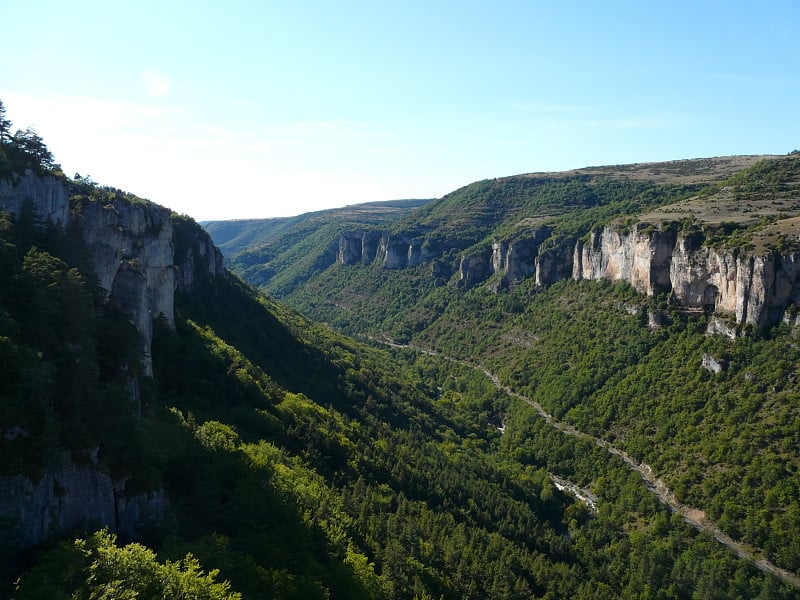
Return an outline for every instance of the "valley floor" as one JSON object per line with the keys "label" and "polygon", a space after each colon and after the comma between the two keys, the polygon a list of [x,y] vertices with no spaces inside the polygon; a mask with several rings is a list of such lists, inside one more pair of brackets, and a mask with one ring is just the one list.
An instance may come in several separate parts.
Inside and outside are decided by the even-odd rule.
{"label": "valley floor", "polygon": [[765,573],[772,574],[791,586],[800,589],[800,577],[777,566],[765,558],[761,552],[731,538],[706,516],[706,511],[700,508],[689,506],[679,501],[665,483],[657,476],[649,465],[635,460],[627,453],[605,440],[582,431],[570,424],[556,419],[537,402],[515,391],[500,381],[498,376],[482,365],[460,360],[417,345],[398,344],[391,340],[383,340],[384,344],[397,348],[408,348],[480,371],[501,391],[509,396],[522,401],[533,407],[546,423],[561,433],[589,440],[609,453],[619,458],[632,470],[638,474],[648,489],[665,505],[672,511],[678,514],[688,523],[700,531],[708,534],[740,558],[749,562]]}

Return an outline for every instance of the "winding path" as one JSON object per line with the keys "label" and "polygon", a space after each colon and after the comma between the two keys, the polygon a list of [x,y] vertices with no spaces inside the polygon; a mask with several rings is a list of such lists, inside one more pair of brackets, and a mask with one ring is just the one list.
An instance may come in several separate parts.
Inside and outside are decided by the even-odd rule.
{"label": "winding path", "polygon": [[564,434],[591,441],[611,454],[617,456],[640,477],[647,487],[661,502],[695,528],[711,535],[720,543],[742,559],[750,562],[760,570],[778,577],[784,582],[800,589],[800,577],[793,573],[775,565],[765,558],[757,556],[756,551],[742,543],[731,538],[706,516],[704,511],[679,502],[663,481],[656,476],[649,465],[637,461],[624,451],[613,446],[607,441],[584,432],[565,422],[557,420],[537,402],[516,392],[500,382],[498,377],[484,366],[457,359],[414,345],[400,345],[388,339],[381,342],[395,348],[407,348],[478,370],[488,377],[497,388],[509,396],[525,402],[534,408],[547,424]]}

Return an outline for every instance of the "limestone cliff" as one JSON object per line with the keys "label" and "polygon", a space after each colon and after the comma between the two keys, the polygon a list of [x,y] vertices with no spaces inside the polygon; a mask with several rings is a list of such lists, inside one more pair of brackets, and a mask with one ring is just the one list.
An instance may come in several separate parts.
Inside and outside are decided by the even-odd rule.
{"label": "limestone cliff", "polygon": [[379,251],[384,234],[382,232],[373,230],[358,230],[345,233],[340,236],[339,245],[339,249],[337,255],[337,262],[350,265],[358,263],[368,264],[373,262],[378,259]]}
{"label": "limestone cliff", "polygon": [[702,236],[695,232],[678,233],[670,226],[660,230],[647,223],[640,223],[631,228],[609,226],[591,233],[587,242],[577,240],[570,249],[562,243],[543,249],[536,246],[537,253],[534,258],[530,242],[526,243],[524,255],[518,257],[516,263],[510,258],[514,245],[510,242],[494,242],[492,254],[485,257],[468,254],[462,262],[461,285],[469,281],[471,286],[487,276],[488,270],[481,267],[488,261],[494,272],[503,271],[505,280],[515,281],[534,275],[538,284],[545,285],[565,278],[598,280],[605,279],[628,282],[641,293],[651,296],[666,292],[678,306],[729,315],[737,324],[762,325],[779,322],[788,308],[800,302],[800,255],[796,253],[763,253],[747,252],[733,248],[717,248],[703,245]]}
{"label": "limestone cliff", "polygon": [[412,267],[429,262],[435,255],[423,242],[421,238],[410,239],[403,236],[395,236],[388,233],[375,230],[357,230],[344,233],[340,235],[336,259],[339,264],[351,265],[359,263],[368,264],[375,262],[388,269],[396,269]]}
{"label": "limestone cliff", "polygon": [[357,231],[353,232],[348,232],[340,236],[339,242],[339,246],[337,254],[337,263],[350,265],[362,262],[363,250],[363,241],[365,233],[362,231]]}
{"label": "limestone cliff", "polygon": [[[170,210],[148,202],[136,200],[119,193],[105,200],[91,200],[85,197],[70,204],[66,182],[53,177],[39,177],[28,174],[16,185],[0,182],[0,209],[20,216],[28,207],[40,222],[48,222],[81,235],[92,258],[96,277],[105,295],[105,303],[126,313],[140,335],[142,372],[152,376],[151,347],[154,321],[162,316],[170,326],[174,325],[174,300],[176,291],[192,291],[222,271],[222,256],[205,232],[190,219],[172,214]],[[21,474],[0,476],[0,512],[3,516],[0,537],[14,548],[26,548],[40,543],[56,535],[97,527],[108,527],[123,539],[132,539],[145,521],[157,522],[163,518],[168,503],[163,490],[130,495],[125,492],[125,477],[115,479],[98,463],[95,450],[89,462],[76,464],[66,451],[35,476]],[[129,385],[133,399],[137,396],[138,382],[134,376]]]}
{"label": "limestone cliff", "polygon": [[44,221],[49,221],[65,229],[69,223],[70,212],[66,185],[56,177],[38,177],[29,173],[16,184],[8,181],[0,180],[0,210],[17,215],[21,214],[25,203],[30,202],[35,216]]}
{"label": "limestone cliff", "polygon": [[490,273],[490,268],[491,262],[487,256],[477,253],[462,256],[459,267],[459,280],[458,285],[466,289],[473,287],[486,279]]}
{"label": "limestone cliff", "polygon": [[504,280],[508,283],[519,281],[536,274],[537,266],[538,250],[543,241],[549,237],[552,231],[549,227],[542,227],[531,232],[518,235],[509,240],[499,241],[495,240],[492,245],[492,252],[491,267],[493,273],[504,272]]}
{"label": "limestone cliff", "polygon": [[128,496],[125,492],[125,480],[113,480],[110,475],[93,464],[77,465],[65,451],[57,462],[49,467],[38,479],[32,479],[22,474],[0,477],[0,513],[9,525],[2,528],[5,543],[16,548],[28,548],[59,534],[105,527],[118,534],[122,540],[131,540],[146,522],[157,525],[162,522],[168,507],[166,495],[160,490]]}
{"label": "limestone cliff", "polygon": [[592,234],[588,244],[576,243],[573,279],[606,279],[626,281],[644,294],[670,293],[676,304],[685,308],[706,310],[730,315],[740,324],[763,325],[780,321],[788,307],[800,302],[800,271],[797,253],[769,253],[760,255],[731,248],[714,248],[701,244],[696,233],[676,233],[657,230],[645,224],[641,224],[630,232],[611,226]]}
{"label": "limestone cliff", "polygon": [[592,232],[588,244],[577,242],[574,250],[572,277],[576,279],[598,279],[605,278],[614,281],[627,281],[641,292],[651,296],[661,292],[667,292],[671,289],[670,265],[675,244],[675,234],[669,231],[665,233],[646,226],[639,226],[627,233],[611,227]]}
{"label": "limestone cliff", "polygon": [[[65,229],[69,227],[77,228],[91,253],[98,282],[106,294],[106,302],[127,314],[142,338],[142,363],[145,374],[152,375],[151,341],[154,321],[162,315],[171,326],[174,319],[173,304],[176,289],[191,291],[199,279],[222,272],[222,256],[207,234],[198,227],[176,220],[170,210],[149,202],[120,199],[106,202],[83,200],[70,207],[66,183],[54,177],[40,177],[28,173],[16,186],[6,182],[0,183],[0,209],[20,216],[24,203],[29,202],[35,216]],[[175,229],[175,222],[183,226],[179,237]]]}
{"label": "limestone cliff", "polygon": [[154,205],[144,204],[85,202],[76,213],[76,222],[94,258],[95,270],[100,285],[108,295],[108,303],[128,314],[142,339],[142,362],[146,374],[152,374],[151,349],[153,320],[163,315],[169,325],[173,326],[173,308],[174,294],[177,284],[177,274],[173,259],[172,230],[168,211]]}
{"label": "limestone cliff", "polygon": [[573,249],[562,244],[558,244],[539,253],[535,262],[536,269],[535,271],[536,283],[540,285],[548,285],[569,277],[572,271]]}
{"label": "limestone cliff", "polygon": [[446,281],[452,272],[457,274],[456,284],[464,288],[474,287],[494,274],[500,274],[494,285],[499,288],[533,276],[537,284],[546,285],[567,278],[597,280],[625,281],[647,296],[667,293],[678,306],[729,315],[736,324],[762,325],[781,321],[788,307],[800,303],[800,253],[760,253],[704,245],[702,234],[696,231],[681,232],[667,223],[661,229],[644,221],[631,226],[610,225],[592,232],[586,240],[553,239],[551,228],[543,227],[524,233],[517,232],[507,239],[494,240],[490,247],[465,250],[451,271],[421,238],[412,239],[371,231],[359,231],[340,236],[338,262],[347,264],[375,262],[385,268],[397,269],[432,263],[432,277],[438,281]]}

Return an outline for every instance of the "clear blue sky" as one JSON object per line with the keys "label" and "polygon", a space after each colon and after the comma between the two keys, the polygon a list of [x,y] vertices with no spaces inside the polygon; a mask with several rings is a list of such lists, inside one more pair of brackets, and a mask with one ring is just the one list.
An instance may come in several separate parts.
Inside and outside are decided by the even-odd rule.
{"label": "clear blue sky", "polygon": [[160,0],[117,1],[3,0],[0,42],[0,96],[15,127],[34,126],[69,175],[77,172],[146,197],[199,220],[287,215],[365,201],[440,196],[474,180],[527,172],[561,170],[585,166],[737,154],[782,154],[800,146],[800,3],[796,0],[659,2],[527,1],[332,2]]}

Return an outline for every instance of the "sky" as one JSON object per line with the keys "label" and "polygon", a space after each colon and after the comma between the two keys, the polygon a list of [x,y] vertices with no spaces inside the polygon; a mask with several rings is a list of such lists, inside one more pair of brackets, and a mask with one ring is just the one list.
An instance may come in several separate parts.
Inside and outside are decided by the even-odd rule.
{"label": "sky", "polygon": [[800,2],[794,0],[614,1],[384,1],[106,0],[3,0],[0,46],[0,97],[15,128],[33,127],[68,175],[79,174],[149,199],[199,220],[276,217],[375,200],[440,197],[472,181],[529,172],[556,171],[591,166],[739,154],[784,154],[800,146]]}

